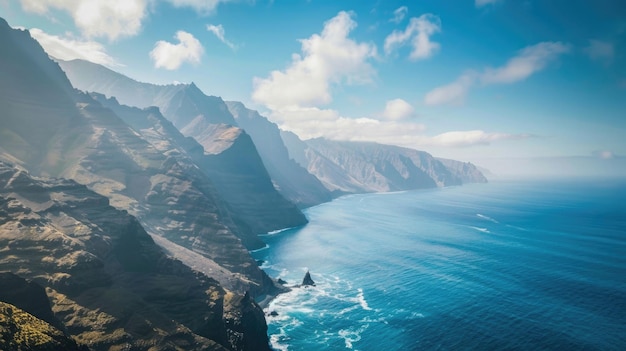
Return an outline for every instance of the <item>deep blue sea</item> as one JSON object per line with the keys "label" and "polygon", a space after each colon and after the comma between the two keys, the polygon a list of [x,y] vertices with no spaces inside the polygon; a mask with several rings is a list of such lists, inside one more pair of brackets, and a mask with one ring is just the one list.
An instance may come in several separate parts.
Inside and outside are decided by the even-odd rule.
{"label": "deep blue sea", "polygon": [[272,345],[277,350],[562,350],[626,350],[626,180],[554,181],[496,182],[438,189],[379,194],[351,195],[305,210],[310,223],[303,227],[262,236],[268,247],[253,253],[271,276],[284,279],[290,284],[299,284],[308,269],[317,287],[296,288],[274,300],[265,311],[279,314],[267,317]]}

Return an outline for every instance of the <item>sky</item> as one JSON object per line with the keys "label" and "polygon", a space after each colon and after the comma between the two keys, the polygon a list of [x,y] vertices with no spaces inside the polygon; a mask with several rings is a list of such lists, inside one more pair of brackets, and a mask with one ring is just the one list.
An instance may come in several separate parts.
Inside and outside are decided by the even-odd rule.
{"label": "sky", "polygon": [[50,55],[62,59],[82,58],[101,64],[140,81],[161,84],[193,82],[208,95],[220,96],[225,100],[237,100],[258,111],[285,130],[293,131],[303,139],[322,137],[339,140],[372,141],[424,150],[436,156],[476,162],[486,159],[585,156],[605,159],[626,156],[626,3],[622,0],[423,0],[408,1],[345,0],[0,0],[0,14],[14,27],[27,28]]}

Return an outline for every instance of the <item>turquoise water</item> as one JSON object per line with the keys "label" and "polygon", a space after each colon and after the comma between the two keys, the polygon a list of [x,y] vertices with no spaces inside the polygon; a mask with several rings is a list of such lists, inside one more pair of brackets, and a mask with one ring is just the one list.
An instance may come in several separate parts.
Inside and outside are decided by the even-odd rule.
{"label": "turquoise water", "polygon": [[279,315],[267,317],[272,346],[278,350],[505,350],[626,350],[626,182],[605,181],[500,182],[422,191],[347,196],[305,211],[310,223],[304,227],[262,236],[269,247],[253,254],[271,276],[282,278],[290,284],[299,284],[308,268],[317,287],[297,288],[273,301],[265,312],[275,311]]}

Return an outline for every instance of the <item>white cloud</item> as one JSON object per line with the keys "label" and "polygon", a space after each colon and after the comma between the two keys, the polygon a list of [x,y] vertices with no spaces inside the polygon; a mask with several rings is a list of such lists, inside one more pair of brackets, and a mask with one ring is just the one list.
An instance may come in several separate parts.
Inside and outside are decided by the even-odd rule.
{"label": "white cloud", "polygon": [[225,37],[225,31],[222,25],[221,24],[219,25],[208,25],[206,26],[207,30],[211,32],[222,42],[228,46],[232,49],[235,49],[236,47],[232,42],[228,41]]}
{"label": "white cloud", "polygon": [[107,54],[103,45],[95,41],[74,39],[70,36],[58,36],[48,34],[37,28],[33,28],[29,30],[32,37],[36,39],[48,54],[53,57],[63,60],[81,59],[111,67],[120,66],[113,57]]}
{"label": "white cloud", "polygon": [[76,26],[81,32],[81,33],[89,38],[96,37],[105,37],[110,40],[114,40],[125,36],[132,36],[137,34],[141,28],[141,23],[147,13],[147,4],[148,0],[92,0],[88,1],[74,0],[20,0],[24,11],[33,12],[40,14],[45,14],[51,9],[56,9],[68,12],[73,19]]}
{"label": "white cloud", "polygon": [[178,31],[175,37],[179,42],[178,44],[174,44],[164,41],[158,41],[155,45],[154,49],[150,52],[150,56],[154,62],[156,68],[162,67],[169,70],[174,70],[179,68],[184,62],[199,63],[204,50],[201,44],[192,34],[182,31]]}
{"label": "white cloud", "polygon": [[510,59],[504,66],[497,68],[485,68],[481,74],[470,71],[463,74],[455,81],[449,84],[435,88],[426,94],[424,100],[425,104],[430,105],[450,104],[457,105],[462,104],[469,90],[477,81],[481,81],[484,85],[499,84],[511,84],[525,79],[537,72],[543,69],[551,62],[555,60],[561,55],[570,51],[570,46],[559,42],[544,42],[531,46],[529,46],[519,51],[518,55]]}
{"label": "white cloud", "polygon": [[406,6],[401,6],[393,12],[394,16],[394,17],[389,20],[390,22],[399,23],[405,18],[408,13],[408,7]]}
{"label": "white cloud", "polygon": [[475,0],[475,5],[476,7],[480,7],[491,4],[494,4],[502,0]]}
{"label": "white cloud", "polygon": [[409,118],[415,115],[415,109],[409,103],[402,99],[395,99],[387,101],[385,108],[382,115],[385,119],[390,120],[401,120]]}
{"label": "white cloud", "polygon": [[440,20],[437,16],[430,14],[425,14],[417,18],[412,18],[404,31],[395,30],[385,39],[384,48],[386,54],[389,55],[395,50],[409,43],[412,48],[409,58],[415,60],[425,59],[430,57],[439,50],[440,44],[429,40],[432,35],[441,31],[441,24]]}
{"label": "white cloud", "polygon": [[511,83],[523,80],[534,73],[543,69],[550,62],[556,59],[559,55],[569,52],[570,46],[559,42],[544,42],[527,47],[520,51],[518,55],[509,60],[505,66],[495,69],[487,68],[481,78],[482,81],[487,84],[500,83]]}
{"label": "white cloud", "polygon": [[287,106],[312,106],[329,103],[332,99],[330,90],[331,86],[343,83],[352,84],[361,84],[370,82],[375,72],[367,60],[376,56],[376,47],[372,44],[356,42],[348,37],[349,33],[357,26],[350,13],[341,11],[338,15],[326,22],[321,34],[314,34],[310,38],[300,40],[302,45],[302,54],[293,54],[291,64],[283,71],[272,71],[268,78],[253,78],[254,89],[252,97],[255,101],[261,103],[274,110]]}
{"label": "white cloud", "polygon": [[492,133],[488,133],[481,130],[472,130],[470,131],[454,131],[443,133],[427,139],[422,142],[425,145],[453,147],[463,147],[479,145],[489,145],[491,142],[503,140],[512,140],[529,138],[532,135],[524,134]]}
{"label": "white cloud", "polygon": [[605,42],[597,40],[589,40],[590,44],[584,50],[589,57],[594,60],[601,61],[608,64],[612,61],[615,55],[615,50],[613,44],[609,42]]}
{"label": "white cloud", "polygon": [[196,11],[201,14],[209,14],[213,13],[219,4],[222,3],[230,2],[233,0],[167,0],[172,4],[177,7],[191,7]]}
{"label": "white cloud", "polygon": [[407,145],[414,143],[416,136],[420,135],[426,128],[421,124],[389,120],[382,121],[372,118],[349,118],[340,115],[338,111],[330,109],[321,109],[314,107],[304,107],[300,108],[288,108],[272,112],[269,118],[278,123],[281,129],[292,131],[304,139],[323,137],[334,140],[365,141],[373,141],[386,144]]}
{"label": "white cloud", "polygon": [[476,74],[472,72],[469,72],[462,75],[455,81],[449,84],[434,89],[427,93],[424,99],[424,103],[427,105],[435,105],[448,104],[459,105],[463,103],[470,88],[475,83]]}

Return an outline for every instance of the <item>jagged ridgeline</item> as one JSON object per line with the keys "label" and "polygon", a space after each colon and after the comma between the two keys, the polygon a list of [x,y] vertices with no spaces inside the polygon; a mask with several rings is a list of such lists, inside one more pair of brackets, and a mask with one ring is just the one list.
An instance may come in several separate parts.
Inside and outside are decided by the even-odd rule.
{"label": "jagged ridgeline", "polygon": [[[250,223],[233,212],[233,207],[221,198],[210,178],[193,163],[185,163],[184,146],[169,153],[149,141],[112,111],[89,96],[74,89],[57,64],[51,60],[27,31],[11,29],[4,20],[0,20],[0,144],[1,178],[0,189],[0,269],[34,280],[45,287],[52,300],[52,310],[76,340],[96,350],[129,347],[140,349],[216,349],[247,350],[268,349],[265,320],[253,297],[275,293],[279,290],[252,259],[242,241],[254,237]],[[169,259],[144,228],[169,252],[205,274],[194,271],[180,262]],[[47,180],[50,176],[74,180]]]}
{"label": "jagged ridgeline", "polygon": [[[232,139],[222,137],[240,130],[230,124],[235,123],[251,137],[276,189],[285,197],[302,208],[327,201],[333,196],[350,193],[405,190],[454,185],[471,182],[486,182],[486,177],[471,163],[435,158],[428,153],[411,149],[372,143],[338,142],[321,139],[302,141],[293,133],[284,132],[256,111],[246,108],[242,103],[234,101],[226,102],[226,107],[234,119],[225,112],[224,103],[220,98],[205,96],[194,84],[184,85],[157,85],[138,82],[102,66],[82,60],[58,61],[73,84],[80,89],[117,97],[120,103],[143,107],[155,105],[186,135],[194,137],[207,150],[220,150],[220,141]],[[225,122],[230,128],[218,127]],[[182,120],[179,115],[188,116]]]}

